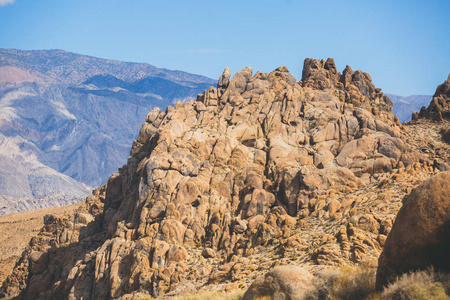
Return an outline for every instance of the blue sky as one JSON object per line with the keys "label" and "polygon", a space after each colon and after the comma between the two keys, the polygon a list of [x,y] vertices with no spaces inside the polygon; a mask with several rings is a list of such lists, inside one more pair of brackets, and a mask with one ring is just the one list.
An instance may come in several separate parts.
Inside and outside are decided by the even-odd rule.
{"label": "blue sky", "polygon": [[158,67],[183,70],[217,79],[227,65],[234,72],[250,65],[256,73],[258,69],[267,73],[284,64],[300,80],[303,61],[306,57],[323,58],[334,57],[338,68],[342,71],[348,63],[354,70],[359,69],[370,73],[375,84],[386,92],[403,95],[418,94],[433,94],[437,85],[443,82],[450,72],[450,0],[410,1],[397,0],[380,1],[358,0],[332,0],[298,1],[294,0],[214,1],[88,0],[64,1],[58,0],[0,0],[0,48],[37,49],[60,49],[105,58],[139,62],[147,62]]}

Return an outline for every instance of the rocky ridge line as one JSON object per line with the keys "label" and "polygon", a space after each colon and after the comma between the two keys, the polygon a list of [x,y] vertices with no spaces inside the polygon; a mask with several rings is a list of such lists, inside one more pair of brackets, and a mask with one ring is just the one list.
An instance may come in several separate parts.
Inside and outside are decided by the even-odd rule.
{"label": "rocky ridge line", "polygon": [[413,113],[412,118],[413,121],[416,121],[420,119],[430,119],[436,121],[450,120],[450,73],[448,79],[442,84],[438,86],[436,90],[432,100],[427,108],[423,107],[420,112]]}

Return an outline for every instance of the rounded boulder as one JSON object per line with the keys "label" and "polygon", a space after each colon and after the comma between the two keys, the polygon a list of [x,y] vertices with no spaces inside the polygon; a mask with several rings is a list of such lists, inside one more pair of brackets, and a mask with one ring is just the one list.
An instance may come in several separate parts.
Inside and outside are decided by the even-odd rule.
{"label": "rounded boulder", "polygon": [[398,214],[391,231],[387,238],[385,247],[379,259],[377,274],[377,289],[381,289],[401,275],[409,272],[432,267],[437,271],[450,272],[450,172],[446,171],[438,174],[428,179],[411,192],[405,199],[403,205]]}

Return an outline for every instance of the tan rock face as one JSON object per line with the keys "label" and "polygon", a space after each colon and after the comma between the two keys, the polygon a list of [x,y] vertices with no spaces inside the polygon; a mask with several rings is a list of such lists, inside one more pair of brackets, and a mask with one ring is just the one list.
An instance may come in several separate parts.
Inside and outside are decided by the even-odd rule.
{"label": "tan rock face", "polygon": [[[396,195],[372,192],[385,180],[394,186],[393,175],[412,183],[411,175],[434,172],[431,162],[408,143],[396,117],[390,111],[393,103],[375,87],[368,74],[347,67],[342,74],[337,72],[333,61],[306,59],[302,79],[299,83],[283,66],[268,74],[259,72],[253,75],[252,68],[243,69],[230,78],[230,71],[226,69],[217,87],[211,87],[194,101],[179,103],[163,112],[156,108],[149,113],[132,148],[127,164],[90,198],[83,209],[70,220],[48,220],[46,233],[42,232],[23,258],[23,263],[16,270],[3,290],[4,295],[12,295],[21,290],[24,296],[43,299],[54,295],[76,297],[81,293],[88,298],[113,298],[144,289],[154,296],[173,293],[185,282],[225,284],[229,281],[242,282],[281,261],[297,261],[334,265],[360,261],[370,255],[377,256],[390,229],[389,222],[393,217],[386,207],[397,209],[394,199],[399,199],[403,186],[395,185]],[[48,258],[35,266],[40,273],[27,278],[26,270],[31,262],[31,251],[48,251]],[[248,257],[257,257],[258,262],[242,261]]]}
{"label": "tan rock face", "polygon": [[380,257],[377,275],[377,287],[380,288],[404,273],[433,266],[436,271],[450,272],[450,266],[450,172],[444,172],[432,177],[413,190],[405,200],[403,206],[400,210],[390,233],[386,241],[385,247]]}

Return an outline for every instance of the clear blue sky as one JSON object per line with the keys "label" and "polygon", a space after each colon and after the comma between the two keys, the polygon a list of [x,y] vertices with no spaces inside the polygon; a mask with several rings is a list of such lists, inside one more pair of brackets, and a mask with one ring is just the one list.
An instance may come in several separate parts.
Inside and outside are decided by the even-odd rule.
{"label": "clear blue sky", "polygon": [[436,86],[444,81],[450,72],[450,0],[409,1],[397,0],[327,0],[305,1],[288,0],[222,1],[168,0],[162,1],[140,0],[0,0],[0,48],[37,49],[58,49],[105,58],[139,62],[147,62],[158,67],[182,70],[218,79],[225,66],[229,66],[233,73],[249,65],[255,70],[268,72],[284,64],[300,80],[303,61],[306,57],[323,58],[334,57],[340,71],[347,65],[370,73],[376,85],[385,91],[402,95],[434,93]]}

